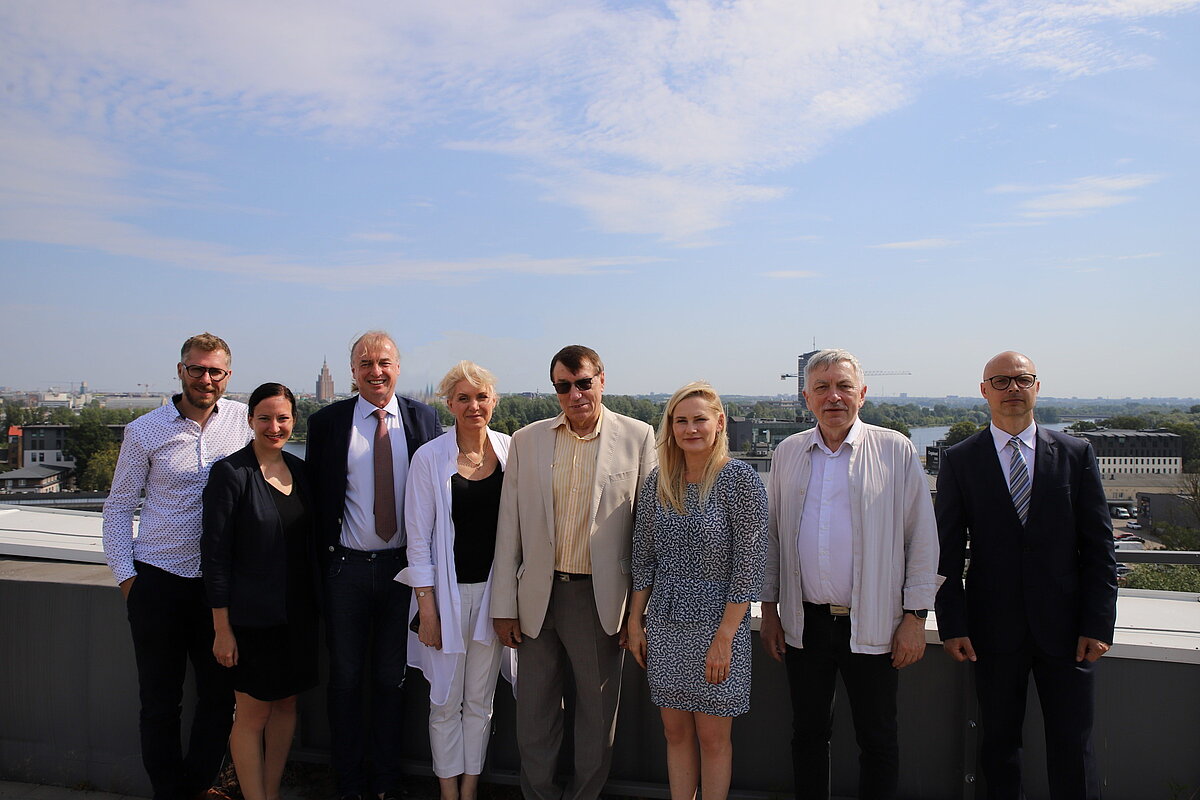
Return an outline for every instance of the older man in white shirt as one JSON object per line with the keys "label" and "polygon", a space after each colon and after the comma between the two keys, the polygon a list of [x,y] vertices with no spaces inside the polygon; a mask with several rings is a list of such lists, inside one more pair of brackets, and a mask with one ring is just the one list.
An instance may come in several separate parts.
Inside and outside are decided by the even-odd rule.
{"label": "older man in white shirt", "polygon": [[925,620],[939,585],[937,531],[928,486],[914,446],[900,433],[861,422],[857,415],[867,391],[861,366],[846,350],[822,350],[806,363],[804,399],[817,418],[818,427],[789,437],[776,449],[769,486],[770,516],[767,568],[763,591],[761,638],[771,657],[786,663],[793,708],[793,761],[796,799],[829,799],[829,747],[836,676],[840,672],[847,688],[860,752],[859,797],[868,800],[896,797],[899,761],[896,710],[898,670],[921,660],[925,647]]}

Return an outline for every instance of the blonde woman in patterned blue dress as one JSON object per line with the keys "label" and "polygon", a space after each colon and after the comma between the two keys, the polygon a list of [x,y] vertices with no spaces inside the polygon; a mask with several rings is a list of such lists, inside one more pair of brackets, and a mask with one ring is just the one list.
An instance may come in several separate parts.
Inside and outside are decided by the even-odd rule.
{"label": "blonde woman in patterned blue dress", "polygon": [[657,436],[659,467],[649,475],[639,495],[633,550],[633,591],[628,629],[628,648],[647,672],[652,701],[660,707],[666,741],[671,800],[694,800],[699,783],[704,800],[724,800],[728,793],[732,769],[731,718],[749,711],[751,675],[750,602],[756,600],[763,578],[767,533],[767,495],[761,481],[751,466],[729,457],[722,401],[708,383],[696,382],[679,389],[668,402]]}

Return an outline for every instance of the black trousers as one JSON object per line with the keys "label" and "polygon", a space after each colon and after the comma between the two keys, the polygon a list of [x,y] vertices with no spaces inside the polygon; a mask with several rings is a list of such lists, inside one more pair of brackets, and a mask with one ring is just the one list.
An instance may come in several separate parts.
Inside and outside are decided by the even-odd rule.
{"label": "black trousers", "polygon": [[997,654],[978,651],[975,666],[976,683],[982,721],[982,763],[988,800],[1019,800],[1023,798],[1021,756],[1028,676],[1033,673],[1044,720],[1050,798],[1054,800],[1099,800],[1100,784],[1092,742],[1094,710],[1094,664],[1086,661],[1076,663],[1073,654],[1047,655],[1028,643],[1016,653]]}
{"label": "black trousers", "polygon": [[[210,787],[224,758],[232,722],[234,700],[230,671],[219,666],[212,654],[214,636],[211,611],[205,600],[203,579],[180,577],[145,563],[135,562],[137,573],[126,603],[138,672],[140,704],[140,733],[143,762],[151,782],[154,800],[181,800]],[[187,661],[193,665],[197,698],[186,754],[183,749],[181,734],[181,706]]]}
{"label": "black trousers", "polygon": [[[393,579],[406,564],[404,548],[379,551],[358,551],[339,548],[327,566],[325,582],[327,637],[330,671],[326,700],[330,722],[332,759],[339,795],[400,791],[402,784],[401,760],[404,725],[402,702],[406,663],[411,588]],[[363,698],[369,687],[369,712],[364,720]],[[373,772],[367,768],[368,749]]]}
{"label": "black trousers", "polygon": [[858,797],[864,800],[891,800],[897,793],[899,765],[896,703],[899,671],[892,667],[890,654],[875,655],[851,653],[850,646],[850,616],[831,616],[826,607],[805,603],[803,649],[787,647],[785,658],[793,711],[792,753],[795,797],[799,800],[827,800],[830,796],[830,743],[837,673],[841,674],[846,687],[860,753]]}

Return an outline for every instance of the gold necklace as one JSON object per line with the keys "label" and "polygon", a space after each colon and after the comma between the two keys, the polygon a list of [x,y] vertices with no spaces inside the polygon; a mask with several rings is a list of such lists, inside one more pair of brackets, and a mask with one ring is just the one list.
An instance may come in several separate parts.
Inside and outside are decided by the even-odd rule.
{"label": "gold necklace", "polygon": [[459,448],[459,461],[465,460],[467,466],[472,467],[472,475],[480,469],[486,460],[487,444],[485,443],[484,448],[479,455],[479,462],[473,461],[470,456]]}

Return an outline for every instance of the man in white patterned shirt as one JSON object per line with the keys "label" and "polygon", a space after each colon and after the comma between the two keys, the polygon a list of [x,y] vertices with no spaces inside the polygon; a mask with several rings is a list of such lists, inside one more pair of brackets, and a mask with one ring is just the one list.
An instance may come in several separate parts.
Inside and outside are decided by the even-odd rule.
{"label": "man in white patterned shirt", "polygon": [[[205,600],[200,558],[201,497],[212,463],[242,448],[251,438],[246,404],[222,399],[230,374],[230,347],[220,338],[205,332],[184,342],[177,368],[182,390],[171,403],[134,420],[126,428],[110,494],[104,506],[103,538],[106,558],[126,601],[139,677],[141,743],[143,762],[153,787],[153,800],[190,800],[207,795],[224,756],[232,720],[233,694],[229,671],[221,668],[212,656],[213,632],[211,612]],[[192,660],[197,699],[186,755],[181,742],[180,707],[187,660]],[[142,508],[136,538],[132,520],[140,504]]]}

